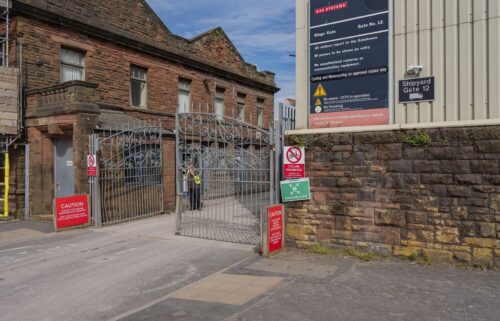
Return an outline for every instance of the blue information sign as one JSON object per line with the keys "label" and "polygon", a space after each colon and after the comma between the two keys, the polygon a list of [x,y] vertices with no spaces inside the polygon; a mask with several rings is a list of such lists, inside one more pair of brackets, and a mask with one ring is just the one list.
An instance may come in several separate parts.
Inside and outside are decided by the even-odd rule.
{"label": "blue information sign", "polygon": [[388,124],[389,117],[389,0],[310,0],[310,128],[376,125]]}

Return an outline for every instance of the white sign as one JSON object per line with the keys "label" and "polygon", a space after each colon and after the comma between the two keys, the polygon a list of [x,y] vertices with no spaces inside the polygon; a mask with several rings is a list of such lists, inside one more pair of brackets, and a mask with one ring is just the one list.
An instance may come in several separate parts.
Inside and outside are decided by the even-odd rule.
{"label": "white sign", "polygon": [[284,147],[284,177],[287,179],[296,179],[305,177],[305,151],[304,147],[290,146]]}

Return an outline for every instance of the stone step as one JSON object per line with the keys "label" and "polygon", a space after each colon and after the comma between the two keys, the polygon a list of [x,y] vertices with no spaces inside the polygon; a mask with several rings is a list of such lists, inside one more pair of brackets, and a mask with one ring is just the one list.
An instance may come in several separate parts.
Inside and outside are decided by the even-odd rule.
{"label": "stone step", "polygon": [[50,222],[54,221],[53,220],[53,214],[43,214],[39,215],[33,215],[32,218],[34,220]]}
{"label": "stone step", "polygon": [[5,223],[15,222],[18,221],[15,217],[10,216],[6,217],[0,216],[0,224]]}

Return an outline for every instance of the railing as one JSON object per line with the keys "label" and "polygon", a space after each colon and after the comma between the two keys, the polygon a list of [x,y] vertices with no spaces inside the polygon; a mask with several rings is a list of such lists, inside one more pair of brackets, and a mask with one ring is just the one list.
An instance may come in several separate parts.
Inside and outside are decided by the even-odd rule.
{"label": "railing", "polygon": [[75,113],[79,112],[92,113],[99,113],[99,108],[96,102],[96,89],[99,85],[81,81],[72,81],[57,85],[39,89],[31,90],[27,92],[28,102],[27,113],[27,117],[40,117]]}

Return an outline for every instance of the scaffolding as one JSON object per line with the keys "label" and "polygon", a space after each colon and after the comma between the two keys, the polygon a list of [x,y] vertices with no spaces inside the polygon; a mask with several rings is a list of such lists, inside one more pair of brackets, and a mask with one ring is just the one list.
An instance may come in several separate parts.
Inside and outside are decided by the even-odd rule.
{"label": "scaffolding", "polygon": [[[7,135],[0,133],[0,217],[9,217],[9,198],[10,176],[10,169],[9,148],[17,140],[18,136]],[[10,22],[11,24],[10,15],[10,11],[12,4],[12,0],[0,0],[0,67],[9,67],[9,48]]]}
{"label": "scaffolding", "polygon": [[0,66],[5,67],[9,67],[9,52],[10,16],[11,0],[0,0]]}

